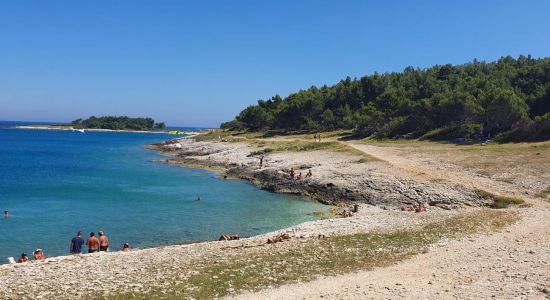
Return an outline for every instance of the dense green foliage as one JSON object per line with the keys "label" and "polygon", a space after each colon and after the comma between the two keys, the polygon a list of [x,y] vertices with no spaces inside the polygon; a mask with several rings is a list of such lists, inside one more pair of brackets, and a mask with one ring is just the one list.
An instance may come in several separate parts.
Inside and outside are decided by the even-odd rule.
{"label": "dense green foliage", "polygon": [[85,120],[79,119],[71,122],[70,125],[76,128],[97,129],[125,130],[137,130],[144,131],[156,129],[165,129],[165,123],[155,123],[154,119],[148,118],[132,118],[125,116],[111,116],[97,117],[93,116]]}
{"label": "dense green foliage", "polygon": [[283,99],[277,95],[268,100],[259,100],[257,105],[248,106],[232,121],[222,124],[222,128],[251,131],[273,129],[295,131],[313,131],[339,129],[354,129],[357,133],[365,136],[388,137],[401,137],[438,139],[495,137],[505,141],[550,139],[550,58],[536,59],[529,56],[521,56],[516,59],[508,56],[491,63],[474,61],[460,66],[439,65],[426,69],[407,68],[401,73],[374,74],[353,80],[349,77],[333,86],[313,87],[290,95]]}

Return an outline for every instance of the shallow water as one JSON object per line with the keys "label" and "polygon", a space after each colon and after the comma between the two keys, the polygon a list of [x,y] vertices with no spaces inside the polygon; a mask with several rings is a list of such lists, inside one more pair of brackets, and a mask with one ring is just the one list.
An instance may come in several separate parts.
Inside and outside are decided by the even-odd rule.
{"label": "shallow water", "polygon": [[[153,162],[162,158],[161,154],[143,149],[144,145],[168,139],[175,136],[158,134],[113,133],[19,130],[2,127],[10,124],[0,122],[0,210],[9,210],[11,216],[7,219],[0,219],[0,264],[9,256],[17,256],[22,252],[29,254],[36,248],[42,248],[48,256],[67,255],[70,240],[79,229],[86,233],[103,230],[111,239],[111,250],[117,250],[125,241],[138,248],[215,239],[222,234],[256,235],[315,219],[311,213],[317,210],[324,210],[326,206],[294,196],[276,194],[260,190],[245,181],[220,179],[212,172],[177,167]],[[195,201],[200,196],[203,201]]]}

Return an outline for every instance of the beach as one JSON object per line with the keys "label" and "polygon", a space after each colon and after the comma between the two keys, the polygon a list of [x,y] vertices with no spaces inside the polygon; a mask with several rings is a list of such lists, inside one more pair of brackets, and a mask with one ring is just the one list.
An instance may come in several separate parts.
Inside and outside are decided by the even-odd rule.
{"label": "beach", "polygon": [[[43,262],[0,266],[0,299],[67,299],[96,297],[113,298],[192,298],[205,299],[222,297],[252,299],[323,299],[404,298],[543,298],[549,285],[550,237],[547,230],[550,220],[550,205],[544,192],[549,185],[549,174],[536,170],[547,166],[535,160],[533,169],[527,164],[506,165],[512,154],[517,159],[516,149],[499,157],[501,165],[481,171],[457,162],[465,154],[467,162],[485,158],[485,152],[493,148],[479,148],[478,152],[458,150],[450,158],[440,153],[450,152],[446,147],[437,153],[438,145],[376,144],[330,140],[317,150],[303,137],[254,137],[246,140],[217,136],[206,138],[192,138],[176,139],[150,146],[170,157],[158,162],[213,170],[221,177],[247,179],[260,188],[283,193],[300,194],[335,207],[333,212],[338,213],[358,205],[358,212],[346,218],[335,215],[266,234],[236,241],[219,241],[160,247],[142,250],[51,258]],[[497,195],[521,198],[525,203],[504,209],[491,209]],[[544,163],[549,155],[546,144],[534,144],[541,148],[518,149],[521,155],[534,155]],[[291,167],[297,174],[312,171],[311,178],[288,179]],[[427,208],[426,212],[401,211],[412,204]],[[303,144],[305,148],[281,151],[281,145]],[[268,239],[283,236],[283,241],[267,244]],[[507,168],[507,180],[502,180],[502,172],[498,168]],[[365,243],[372,235],[377,242]],[[259,163],[260,156],[264,159],[261,169]],[[338,266],[329,263],[342,260]]]}

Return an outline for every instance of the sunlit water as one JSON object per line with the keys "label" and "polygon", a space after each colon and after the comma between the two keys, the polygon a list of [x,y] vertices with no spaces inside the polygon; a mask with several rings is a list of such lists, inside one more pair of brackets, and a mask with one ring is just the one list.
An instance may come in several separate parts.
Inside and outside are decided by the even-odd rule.
{"label": "sunlit water", "polygon": [[[110,237],[112,250],[118,250],[123,243],[128,242],[132,246],[142,248],[164,245],[215,239],[222,234],[239,234],[243,236],[250,236],[282,228],[316,218],[311,215],[314,211],[327,209],[323,205],[294,196],[276,194],[260,190],[245,181],[220,179],[212,172],[177,167],[154,162],[163,158],[160,154],[144,149],[145,145],[175,137],[162,134],[111,133],[20,130],[5,128],[12,123],[0,122],[0,211],[10,211],[9,219],[0,219],[0,263],[6,262],[5,257],[17,256],[22,252],[30,253],[37,248],[42,248],[47,256],[68,255],[69,241],[79,229],[87,233],[102,230]],[[203,201],[195,201],[199,196]]]}

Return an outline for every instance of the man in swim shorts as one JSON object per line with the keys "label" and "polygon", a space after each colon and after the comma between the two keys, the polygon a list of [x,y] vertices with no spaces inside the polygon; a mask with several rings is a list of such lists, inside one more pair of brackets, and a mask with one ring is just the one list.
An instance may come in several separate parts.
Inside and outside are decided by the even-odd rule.
{"label": "man in swim shorts", "polygon": [[108,239],[103,232],[104,231],[99,231],[99,243],[100,243],[99,247],[99,251],[107,252],[108,250],[109,245],[109,241]]}
{"label": "man in swim shorts", "polygon": [[100,251],[99,250],[99,246],[100,244],[98,239],[96,238],[94,233],[92,232],[91,232],[86,244],[88,247],[88,253],[92,253]]}

